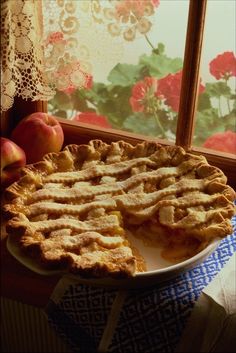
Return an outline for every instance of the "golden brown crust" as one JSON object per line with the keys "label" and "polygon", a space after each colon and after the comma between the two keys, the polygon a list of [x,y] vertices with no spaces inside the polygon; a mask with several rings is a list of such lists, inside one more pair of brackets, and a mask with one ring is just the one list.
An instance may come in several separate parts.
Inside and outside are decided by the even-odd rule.
{"label": "golden brown crust", "polygon": [[177,146],[163,146],[153,142],[144,142],[133,146],[123,141],[115,142],[109,145],[99,140],[93,140],[87,145],[69,145],[63,151],[46,155],[41,162],[26,166],[22,171],[22,178],[6,190],[7,203],[4,207],[4,213],[9,220],[7,230],[23,250],[37,257],[41,264],[50,268],[61,268],[86,276],[130,276],[145,268],[140,265],[140,256],[133,249],[125,235],[125,229],[145,227],[149,232],[156,223],[160,232],[171,234],[169,245],[180,233],[183,244],[188,240],[198,241],[199,249],[209,243],[214,238],[223,237],[232,232],[230,220],[235,211],[234,205],[235,191],[226,184],[226,177],[220,169],[209,165],[204,157],[194,155]]}

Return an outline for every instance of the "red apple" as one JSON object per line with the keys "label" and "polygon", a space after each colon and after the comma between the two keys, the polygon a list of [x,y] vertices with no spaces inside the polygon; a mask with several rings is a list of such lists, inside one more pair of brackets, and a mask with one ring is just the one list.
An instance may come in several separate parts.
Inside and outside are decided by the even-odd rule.
{"label": "red apple", "polygon": [[6,187],[8,186],[15,181],[20,177],[20,168],[24,166],[26,163],[26,158],[24,150],[22,149],[16,144],[12,141],[6,138],[1,137],[1,185],[2,187]]}
{"label": "red apple", "polygon": [[25,151],[27,162],[27,164],[32,163],[38,162],[42,159],[44,155],[50,152],[58,152],[61,150],[64,140],[64,134],[61,126],[57,118],[49,114],[40,112],[36,112],[31,114],[22,119],[13,131],[11,135],[11,139],[21,147]]}

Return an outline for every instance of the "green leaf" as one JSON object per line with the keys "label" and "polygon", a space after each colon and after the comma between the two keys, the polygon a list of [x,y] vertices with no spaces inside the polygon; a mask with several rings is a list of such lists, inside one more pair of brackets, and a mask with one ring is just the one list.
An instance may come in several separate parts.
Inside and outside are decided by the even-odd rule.
{"label": "green leaf", "polygon": [[115,85],[123,86],[123,87],[132,85],[136,82],[139,77],[139,73],[141,68],[139,65],[123,64],[118,63],[110,72],[108,76],[108,80]]}
{"label": "green leaf", "polygon": [[55,114],[55,116],[62,118],[67,119],[67,112],[64,110],[56,110],[54,114]]}
{"label": "green leaf", "polygon": [[131,107],[129,103],[129,99],[131,94],[131,87],[127,87],[115,86],[111,85],[107,91],[106,101],[100,100],[98,103],[98,109],[101,114],[107,116],[112,123],[115,124],[115,127],[121,128],[124,120],[132,113]]}
{"label": "green leaf", "polygon": [[60,109],[63,108],[64,110],[71,109],[72,109],[73,105],[73,102],[72,95],[69,95],[61,91],[57,91],[54,97],[55,102]]}
{"label": "green leaf", "polygon": [[236,131],[236,109],[235,109],[231,111],[231,113],[223,117],[224,128],[226,132],[226,130]]}
{"label": "green leaf", "polygon": [[107,99],[108,91],[108,86],[102,83],[94,83],[93,88],[89,90],[83,90],[80,94],[86,99],[93,102],[105,101]]}
{"label": "green leaf", "polygon": [[157,48],[152,51],[153,53],[159,55],[163,55],[165,50],[165,47],[163,43],[158,43]]}
{"label": "green leaf", "polygon": [[157,49],[158,49],[160,55],[163,54],[164,54],[165,49],[165,45],[162,43],[158,43]]}
{"label": "green leaf", "polygon": [[118,115],[114,114],[110,112],[106,115],[109,121],[112,125],[113,128],[121,129],[122,131],[123,127],[123,120],[125,120],[121,118],[120,115]]}
{"label": "green leaf", "polygon": [[[163,137],[163,133],[161,128],[156,119],[153,115],[147,115],[143,113],[134,113],[132,114],[126,118],[123,124],[124,129],[136,133],[149,136]],[[167,126],[163,124],[163,128],[166,133],[167,130]]]}
{"label": "green leaf", "polygon": [[165,50],[165,47],[163,43],[158,43],[156,48],[152,50],[152,53],[158,55],[163,55]]}
{"label": "green leaf", "polygon": [[140,70],[140,77],[139,79],[141,80],[145,77],[149,77],[151,76],[150,72],[149,67],[145,66],[142,66]]}
{"label": "green leaf", "polygon": [[176,134],[177,120],[177,114],[174,114],[174,115],[167,111],[162,110],[158,110],[158,118],[159,118],[162,125],[166,132],[169,130],[171,133],[175,135]]}
{"label": "green leaf", "polygon": [[233,102],[233,111],[236,111],[236,98]]}
{"label": "green leaf", "polygon": [[153,54],[149,56],[145,54],[140,57],[140,59],[139,63],[143,66],[148,67],[150,75],[155,77],[159,79],[164,77],[171,73],[175,73],[181,70],[183,65],[182,59],[178,58],[173,59],[169,58],[165,55],[159,55]]}
{"label": "green leaf", "polygon": [[211,108],[213,109],[207,109],[203,111],[199,112],[199,110],[196,115],[196,124],[194,134],[194,144],[198,145],[202,145],[207,138],[215,133],[224,131],[224,120],[218,116],[217,111],[218,110]]}
{"label": "green leaf", "polygon": [[143,114],[139,113],[128,116],[125,120],[123,126],[125,130],[136,133],[144,135],[152,136],[156,136],[157,134],[157,128],[155,118],[152,116],[148,117]]}
{"label": "green leaf", "polygon": [[221,96],[223,96],[229,98],[231,97],[231,90],[229,86],[228,86],[226,82],[217,82],[215,83],[206,83],[205,88],[205,94],[206,92],[209,96],[218,98]]}
{"label": "green leaf", "polygon": [[213,106],[211,106],[211,101],[209,95],[206,93],[205,92],[201,93],[198,97],[198,103],[197,110],[200,111],[204,110],[209,109]]}

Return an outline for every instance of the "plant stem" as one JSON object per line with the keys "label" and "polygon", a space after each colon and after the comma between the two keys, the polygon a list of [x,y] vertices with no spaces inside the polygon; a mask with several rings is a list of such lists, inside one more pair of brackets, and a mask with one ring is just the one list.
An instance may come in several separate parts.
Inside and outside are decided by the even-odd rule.
{"label": "plant stem", "polygon": [[[230,107],[229,98],[227,96],[226,100],[229,113],[229,115],[231,110]],[[226,86],[228,83],[229,78],[225,78],[225,80]]]}
{"label": "plant stem", "polygon": [[161,137],[166,138],[165,130],[164,129],[161,123],[157,114],[155,112],[154,115],[157,127],[161,130],[161,135],[162,133]]}
{"label": "plant stem", "polygon": [[[149,39],[147,35],[148,34],[144,34],[144,36],[150,46],[151,46],[152,50],[155,50],[155,48]],[[139,21],[139,20],[136,15],[134,15],[137,21],[138,23]]]}
{"label": "plant stem", "polygon": [[154,51],[155,48],[151,42],[146,34],[144,36],[148,43]]}
{"label": "plant stem", "polygon": [[221,106],[221,101],[219,96],[219,103],[218,108],[219,106],[219,111],[221,118],[223,116]]}
{"label": "plant stem", "polygon": [[227,97],[226,102],[227,100],[227,106],[229,111],[229,115],[231,111],[229,99]]}

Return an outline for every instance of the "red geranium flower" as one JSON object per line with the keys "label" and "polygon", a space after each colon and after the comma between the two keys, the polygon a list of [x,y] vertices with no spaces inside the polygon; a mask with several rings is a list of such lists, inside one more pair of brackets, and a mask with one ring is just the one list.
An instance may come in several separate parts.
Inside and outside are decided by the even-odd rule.
{"label": "red geranium flower", "polygon": [[212,149],[219,151],[231,153],[236,154],[236,133],[228,130],[228,131],[220,133],[217,133],[211,136],[204,142],[203,147],[209,148]]}
{"label": "red geranium flower", "polygon": [[122,17],[126,18],[133,15],[133,14],[139,18],[145,15],[146,13],[146,8],[150,5],[157,8],[159,6],[160,0],[145,0],[147,1],[139,0],[121,0],[120,2],[115,5],[116,12],[118,16],[118,17]]}
{"label": "red geranium flower", "polygon": [[87,73],[86,75],[86,79],[85,86],[84,88],[87,89],[91,89],[93,85],[93,76]]}
{"label": "red geranium flower", "polygon": [[127,0],[119,2],[116,6],[116,9],[118,16],[124,17],[122,16],[128,16],[132,13],[136,14],[139,17],[143,15],[144,13],[145,8],[145,4],[140,0]]}
{"label": "red geranium flower", "polygon": [[[156,96],[162,99],[164,99],[164,102],[168,105],[176,112],[178,112],[179,108],[180,92],[181,88],[182,74],[182,70],[174,74],[170,74],[163,78],[158,81],[158,85],[156,93]],[[202,84],[200,84],[199,89],[199,93],[203,92],[205,88]]]}
{"label": "red geranium flower", "polygon": [[222,78],[228,79],[228,78],[232,76],[236,76],[236,58],[233,52],[223,52],[225,53],[219,55],[209,63],[210,74],[211,73],[218,81]]}
{"label": "red geranium flower", "polygon": [[72,120],[74,121],[86,123],[102,127],[106,128],[110,128],[112,127],[105,116],[99,115],[98,115],[94,112],[80,112],[82,113],[78,113]]}
{"label": "red geranium flower", "polygon": [[48,45],[49,44],[64,43],[65,45],[66,41],[64,38],[64,34],[62,32],[56,31],[58,32],[53,32],[49,34],[46,40],[46,44]]}
{"label": "red geranium flower", "polygon": [[164,99],[165,103],[170,106],[173,110],[177,112],[179,108],[179,102],[181,85],[182,75],[182,71],[179,72],[175,74],[170,74],[163,78],[158,81],[158,86],[157,91],[156,93],[157,97]]}
{"label": "red geranium flower", "polygon": [[145,77],[143,81],[138,81],[132,88],[132,95],[130,98],[130,104],[134,112],[143,112],[148,104],[148,99],[149,99],[154,96],[154,93],[156,89],[157,82],[156,78],[152,77]]}
{"label": "red geranium flower", "polygon": [[158,7],[160,3],[160,0],[151,0],[151,3],[154,5],[152,6]]}
{"label": "red geranium flower", "polygon": [[[84,73],[84,79],[85,77],[84,85],[84,89],[91,89],[93,85],[93,76],[89,75],[91,74]],[[62,91],[67,94],[70,95],[76,91],[77,87],[75,85],[71,84],[66,88],[62,90]]]}
{"label": "red geranium flower", "polygon": [[77,88],[73,85],[69,85],[67,88],[62,90],[63,92],[69,95],[73,93],[74,93],[74,92],[76,89]]}

